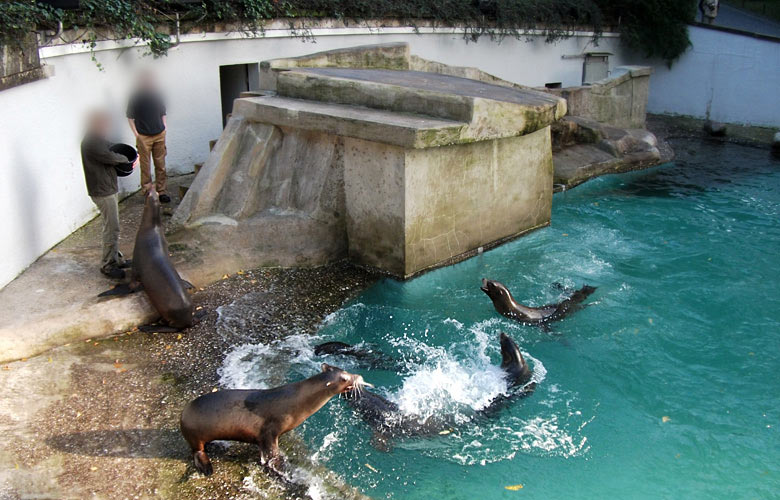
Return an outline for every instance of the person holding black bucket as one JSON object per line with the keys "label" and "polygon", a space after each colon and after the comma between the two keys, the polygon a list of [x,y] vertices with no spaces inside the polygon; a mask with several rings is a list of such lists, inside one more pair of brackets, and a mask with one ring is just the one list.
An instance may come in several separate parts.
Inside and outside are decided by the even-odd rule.
{"label": "person holding black bucket", "polygon": [[126,274],[124,270],[130,266],[130,260],[125,260],[119,249],[119,238],[120,230],[119,223],[118,190],[117,175],[129,175],[138,164],[138,155],[132,147],[124,144],[112,144],[106,139],[112,122],[105,112],[94,112],[88,116],[87,132],[81,144],[81,155],[88,194],[100,211],[103,223],[102,240],[101,273],[112,279],[123,279]]}
{"label": "person holding black bucket", "polygon": [[140,75],[138,87],[130,99],[127,110],[127,116],[130,127],[136,138],[136,147],[140,156],[141,176],[141,186],[146,194],[152,187],[151,165],[150,156],[154,163],[155,171],[155,187],[161,203],[169,203],[171,199],[167,193],[167,178],[165,162],[167,150],[166,143],[166,109],[162,98],[156,87],[152,74],[146,71]]}

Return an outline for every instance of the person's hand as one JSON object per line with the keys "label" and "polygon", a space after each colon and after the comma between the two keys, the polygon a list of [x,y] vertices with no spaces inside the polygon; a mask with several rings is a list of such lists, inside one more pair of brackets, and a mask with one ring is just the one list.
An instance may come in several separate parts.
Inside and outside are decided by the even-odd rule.
{"label": "person's hand", "polygon": [[140,159],[141,158],[137,158],[134,162],[132,166],[133,170],[134,169],[139,165]]}

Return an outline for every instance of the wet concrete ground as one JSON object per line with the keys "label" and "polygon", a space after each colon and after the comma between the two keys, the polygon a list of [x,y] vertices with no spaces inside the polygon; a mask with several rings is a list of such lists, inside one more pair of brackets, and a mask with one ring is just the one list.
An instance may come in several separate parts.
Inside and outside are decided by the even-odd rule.
{"label": "wet concrete ground", "polygon": [[[195,303],[209,314],[199,325],[179,333],[151,334],[131,331],[111,337],[75,342],[29,359],[0,365],[0,431],[6,440],[0,451],[0,499],[167,498],[209,499],[234,498],[290,498],[301,492],[287,492],[268,479],[257,464],[257,448],[240,444],[226,449],[215,446],[210,452],[216,473],[206,479],[195,472],[188,447],[178,431],[178,418],[183,405],[194,397],[219,387],[217,370],[231,345],[247,341],[216,333],[217,307],[251,292],[266,292],[266,304],[258,304],[251,341],[265,342],[294,333],[314,331],[324,317],[376,280],[374,276],[344,263],[313,269],[267,269],[237,274],[196,292]],[[311,469],[306,449],[292,432],[281,444],[291,463]],[[360,497],[320,467],[318,474],[330,477],[328,488],[337,490],[337,497]]]}

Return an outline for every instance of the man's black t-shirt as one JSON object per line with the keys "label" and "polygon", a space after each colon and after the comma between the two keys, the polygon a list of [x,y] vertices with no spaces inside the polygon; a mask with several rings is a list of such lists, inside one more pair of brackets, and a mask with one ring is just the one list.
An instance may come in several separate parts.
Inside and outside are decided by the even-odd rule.
{"label": "man's black t-shirt", "polygon": [[167,113],[161,97],[156,93],[149,91],[139,91],[131,97],[127,110],[127,118],[134,120],[137,132],[143,135],[156,135],[162,132],[165,128],[161,117]]}

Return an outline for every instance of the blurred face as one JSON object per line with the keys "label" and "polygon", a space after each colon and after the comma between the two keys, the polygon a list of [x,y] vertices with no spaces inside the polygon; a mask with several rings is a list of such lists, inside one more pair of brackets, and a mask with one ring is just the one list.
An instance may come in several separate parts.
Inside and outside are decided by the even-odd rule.
{"label": "blurred face", "polygon": [[89,119],[88,126],[89,132],[100,137],[105,137],[109,134],[111,126],[111,118],[105,113],[99,112],[91,115]]}

